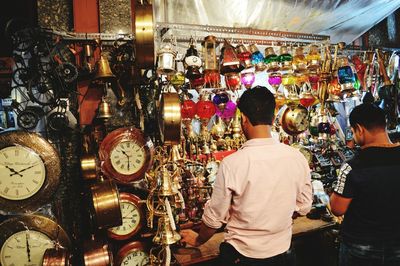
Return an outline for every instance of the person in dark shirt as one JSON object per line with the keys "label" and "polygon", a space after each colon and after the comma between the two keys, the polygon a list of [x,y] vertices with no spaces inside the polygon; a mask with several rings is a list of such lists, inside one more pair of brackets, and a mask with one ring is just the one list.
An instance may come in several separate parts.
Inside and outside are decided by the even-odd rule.
{"label": "person in dark shirt", "polygon": [[385,112],[374,104],[361,104],[353,109],[349,118],[354,140],[361,148],[358,154],[351,160],[343,164],[339,172],[337,184],[330,198],[332,211],[336,216],[344,215],[344,219],[340,229],[341,241],[339,255],[339,266],[366,266],[371,265],[400,266],[400,260],[400,145],[391,143],[386,128]]}

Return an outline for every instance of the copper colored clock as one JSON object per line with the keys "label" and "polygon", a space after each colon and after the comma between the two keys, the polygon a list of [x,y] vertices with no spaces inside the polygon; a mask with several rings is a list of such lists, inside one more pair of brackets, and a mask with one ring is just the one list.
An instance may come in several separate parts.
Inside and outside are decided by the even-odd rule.
{"label": "copper colored clock", "polygon": [[0,211],[17,213],[18,212],[33,211],[50,201],[58,187],[61,169],[60,158],[55,148],[47,141],[38,134],[24,131],[5,131],[0,134]]}
{"label": "copper colored clock", "polygon": [[125,240],[135,235],[141,228],[144,220],[144,216],[143,212],[141,208],[140,198],[132,194],[123,192],[120,195],[120,206],[122,217],[122,225],[108,229],[108,237],[118,240]]}
{"label": "copper colored clock", "polygon": [[102,142],[99,149],[99,157],[102,162],[101,171],[107,176],[114,179],[118,182],[124,184],[129,184],[144,177],[145,172],[148,170],[152,163],[153,145],[150,140],[146,140],[141,130],[131,127],[127,127],[125,128],[120,128],[113,131],[106,136]]}
{"label": "copper colored clock", "polygon": [[121,248],[118,252],[116,257],[117,265],[125,265],[129,266],[140,265],[148,265],[149,263],[149,256],[147,252],[145,252],[145,250],[144,246],[141,242],[137,241],[134,241],[127,244]]}

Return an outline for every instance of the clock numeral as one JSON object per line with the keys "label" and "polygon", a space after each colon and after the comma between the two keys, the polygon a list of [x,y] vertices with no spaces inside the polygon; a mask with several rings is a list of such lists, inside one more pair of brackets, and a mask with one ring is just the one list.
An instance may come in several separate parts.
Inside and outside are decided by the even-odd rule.
{"label": "clock numeral", "polygon": [[35,180],[32,180],[33,183],[38,184],[39,184],[39,182]]}
{"label": "clock numeral", "polygon": [[9,190],[9,187],[7,187],[4,189],[4,193],[7,194]]}
{"label": "clock numeral", "polygon": [[33,173],[37,175],[41,174],[41,171],[36,171]]}
{"label": "clock numeral", "polygon": [[5,153],[3,153],[4,157],[7,159],[10,157]]}
{"label": "clock numeral", "polygon": [[112,158],[116,159],[119,159],[119,155],[117,155]]}
{"label": "clock numeral", "polygon": [[140,151],[141,149],[140,148],[134,152],[136,152],[136,153]]}
{"label": "clock numeral", "polygon": [[132,223],[136,224],[137,219],[136,221],[136,219],[132,219]]}
{"label": "clock numeral", "polygon": [[16,149],[15,152],[15,156],[19,156],[19,150]]}
{"label": "clock numeral", "polygon": [[136,163],[139,164],[142,162],[140,160],[136,159]]}
{"label": "clock numeral", "polygon": [[8,245],[7,247],[11,249],[12,249],[14,248]]}
{"label": "clock numeral", "polygon": [[125,165],[123,163],[121,166],[121,169],[124,169]]}
{"label": "clock numeral", "polygon": [[127,148],[130,148],[130,144],[129,141],[126,145]]}
{"label": "clock numeral", "polygon": [[16,189],[16,196],[19,196],[19,191],[20,190]]}
{"label": "clock numeral", "polygon": [[117,163],[116,164],[118,165],[122,162],[119,160],[115,162]]}
{"label": "clock numeral", "polygon": [[11,256],[10,255],[6,255],[5,258],[11,258]]}
{"label": "clock numeral", "polygon": [[138,154],[137,157],[142,157],[142,154]]}
{"label": "clock numeral", "polygon": [[31,192],[27,186],[26,189],[28,192],[29,194]]}

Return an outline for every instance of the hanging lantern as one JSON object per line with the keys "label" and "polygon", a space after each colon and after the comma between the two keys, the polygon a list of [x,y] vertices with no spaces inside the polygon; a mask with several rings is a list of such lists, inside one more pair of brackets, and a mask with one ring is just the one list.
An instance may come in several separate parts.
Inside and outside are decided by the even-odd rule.
{"label": "hanging lantern", "polygon": [[347,93],[351,93],[354,89],[355,77],[352,69],[349,64],[347,57],[343,57],[339,59],[339,64],[338,62],[339,67],[337,71],[338,79],[339,85],[340,83],[341,91],[342,95]]}
{"label": "hanging lantern", "polygon": [[203,44],[202,42],[203,47],[204,61],[204,69],[205,71],[210,70],[218,70],[217,59],[216,52],[216,48],[218,44],[215,36],[210,35],[206,37],[205,38]]}
{"label": "hanging lantern", "polygon": [[182,119],[193,119],[197,112],[196,105],[196,104],[193,100],[189,99],[185,99],[182,104],[181,107],[181,115]]}
{"label": "hanging lantern", "polygon": [[246,89],[250,89],[255,81],[255,73],[253,72],[242,72],[241,75],[241,82],[245,87]]}
{"label": "hanging lantern", "polygon": [[221,80],[220,74],[218,70],[206,70],[204,71],[204,75],[205,83],[206,87],[211,88],[219,88],[220,86],[220,78]]}
{"label": "hanging lantern", "polygon": [[239,44],[236,48],[236,50],[238,58],[243,66],[246,68],[249,68],[253,66],[251,60],[252,55],[246,48],[243,44]]}
{"label": "hanging lantern", "polygon": [[240,76],[239,73],[232,72],[230,73],[225,74],[225,81],[226,87],[232,91],[236,91],[236,90],[240,89],[241,84],[240,80]]}
{"label": "hanging lantern", "polygon": [[310,48],[308,55],[306,56],[307,66],[308,69],[316,70],[319,69],[320,66],[321,56],[318,50],[318,46],[316,45],[311,45]]}
{"label": "hanging lantern", "polygon": [[316,91],[318,88],[318,83],[320,79],[320,75],[315,71],[311,71],[308,76],[308,79],[311,84],[312,89]]}
{"label": "hanging lantern", "polygon": [[190,38],[190,42],[189,47],[186,52],[186,54],[184,60],[186,66],[191,67],[195,67],[199,68],[202,66],[202,62],[199,56],[198,57],[198,52],[196,48],[195,47],[195,43],[193,38]]}
{"label": "hanging lantern", "polygon": [[230,119],[235,116],[236,110],[236,104],[232,101],[228,101],[226,104],[224,110],[216,109],[216,114],[220,117],[224,119]]}
{"label": "hanging lantern", "polygon": [[162,42],[161,47],[157,53],[158,64],[157,71],[158,74],[169,75],[171,75],[175,73],[175,60],[177,52],[172,49],[172,44],[170,43],[163,43]]}
{"label": "hanging lantern", "polygon": [[214,95],[213,100],[212,100],[215,105],[216,106],[217,106],[220,111],[221,109],[221,111],[225,109],[226,104],[229,100],[229,95],[225,92],[220,91],[220,92]]}
{"label": "hanging lantern", "polygon": [[330,134],[331,132],[331,126],[329,122],[328,121],[328,116],[324,113],[319,116],[318,131],[319,135],[319,139],[326,140]]}
{"label": "hanging lantern", "polygon": [[210,101],[204,98],[207,98],[204,96],[202,96],[200,100],[197,102],[196,106],[197,112],[197,116],[201,119],[210,119],[215,113],[215,107],[213,103],[213,102]]}
{"label": "hanging lantern", "polygon": [[172,75],[170,79],[170,83],[175,87],[181,87],[185,82],[185,78],[183,62],[181,61],[176,61],[176,69],[177,71]]}
{"label": "hanging lantern", "polygon": [[279,72],[275,72],[270,74],[269,73],[268,79],[268,83],[276,90],[277,90],[282,82],[282,76]]}
{"label": "hanging lantern", "polygon": [[315,97],[314,96],[311,92],[307,90],[307,91],[301,93],[300,96],[300,100],[299,100],[301,105],[307,108],[313,105],[315,101]]}
{"label": "hanging lantern", "polygon": [[296,81],[296,80],[295,76],[291,73],[286,73],[282,75],[282,79],[281,81],[282,85],[287,86],[294,85]]}
{"label": "hanging lantern", "polygon": [[297,47],[295,51],[295,55],[294,55],[292,64],[294,71],[299,72],[305,72],[307,69],[307,62],[304,55],[303,48],[301,47]]}
{"label": "hanging lantern", "polygon": [[291,54],[289,54],[287,46],[281,46],[280,49],[279,61],[281,65],[281,70],[288,70],[292,69],[292,64],[293,58]]}
{"label": "hanging lantern", "polygon": [[233,46],[225,39],[224,40],[224,44],[221,50],[220,65],[220,72],[222,75],[227,73],[234,72],[238,72],[242,71],[244,67],[241,65],[239,60],[236,54],[236,52]]}
{"label": "hanging lantern", "polygon": [[275,54],[273,47],[267,47],[265,50],[265,55],[264,62],[266,66],[267,72],[274,72],[278,70],[279,70],[280,66],[279,65],[279,59],[278,55]]}
{"label": "hanging lantern", "polygon": [[252,52],[251,63],[255,66],[256,70],[257,71],[262,71],[265,69],[264,58],[261,52],[260,52],[255,44],[251,44],[249,47],[251,54]]}

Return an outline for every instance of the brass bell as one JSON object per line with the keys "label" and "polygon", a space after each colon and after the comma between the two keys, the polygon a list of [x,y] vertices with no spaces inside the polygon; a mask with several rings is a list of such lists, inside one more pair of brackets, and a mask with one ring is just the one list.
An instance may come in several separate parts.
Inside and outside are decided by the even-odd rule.
{"label": "brass bell", "polygon": [[163,169],[161,173],[162,175],[161,185],[158,194],[160,196],[171,196],[176,194],[177,193],[173,190],[173,186],[172,179],[168,171]]}
{"label": "brass bell", "polygon": [[220,117],[218,116],[215,117],[216,120],[211,130],[211,134],[215,137],[218,138],[222,138],[224,136],[226,127],[224,123]]}
{"label": "brass bell", "polygon": [[94,81],[103,80],[108,79],[115,78],[115,75],[112,73],[108,60],[102,55],[100,59],[96,64],[96,74],[93,80]]}
{"label": "brass bell", "polygon": [[103,119],[107,119],[111,117],[112,117],[111,109],[110,105],[105,99],[105,97],[102,97],[101,101],[98,106],[98,111],[97,118]]}
{"label": "brass bell", "polygon": [[177,162],[183,162],[183,159],[180,154],[179,147],[178,145],[173,145],[171,149],[170,156],[170,161]]}
{"label": "brass bell", "polygon": [[207,142],[205,142],[202,148],[202,154],[207,155],[211,153],[209,145],[208,146]]}
{"label": "brass bell", "polygon": [[158,225],[157,232],[153,239],[153,243],[160,245],[169,245],[173,244],[177,242],[181,239],[181,237],[176,231],[172,229],[171,222],[167,215],[163,215],[165,216],[160,217],[158,221]]}

